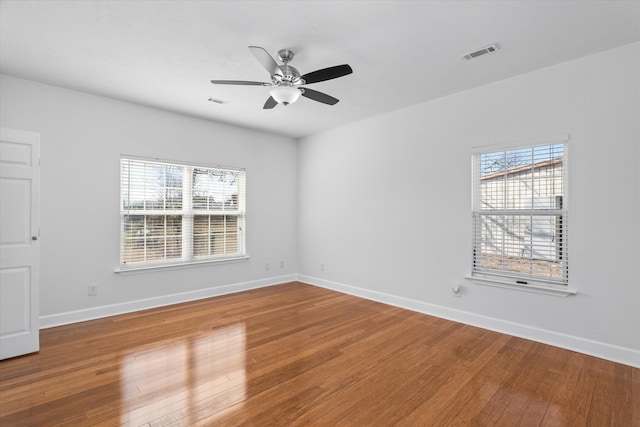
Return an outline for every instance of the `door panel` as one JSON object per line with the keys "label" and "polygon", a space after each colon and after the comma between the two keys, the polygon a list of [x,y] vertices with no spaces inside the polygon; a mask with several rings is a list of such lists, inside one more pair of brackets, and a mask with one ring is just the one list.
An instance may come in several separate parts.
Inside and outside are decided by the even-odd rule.
{"label": "door panel", "polygon": [[31,353],[39,350],[39,306],[38,301],[39,269],[39,134],[35,133],[4,128],[0,128],[0,359]]}
{"label": "door panel", "polygon": [[0,269],[0,300],[12,302],[9,304],[2,304],[2,310],[0,313],[0,324],[2,328],[0,334],[3,336],[28,333],[31,328],[30,321],[29,310],[25,310],[24,307],[30,307],[29,303],[30,295],[30,284],[31,280],[29,267],[21,267],[19,268],[4,268]]}
{"label": "door panel", "polygon": [[27,179],[11,179],[0,176],[0,192],[3,202],[8,201],[0,206],[0,213],[3,223],[7,223],[6,227],[2,226],[2,233],[0,236],[0,247],[28,247],[31,236],[30,220],[31,182]]}

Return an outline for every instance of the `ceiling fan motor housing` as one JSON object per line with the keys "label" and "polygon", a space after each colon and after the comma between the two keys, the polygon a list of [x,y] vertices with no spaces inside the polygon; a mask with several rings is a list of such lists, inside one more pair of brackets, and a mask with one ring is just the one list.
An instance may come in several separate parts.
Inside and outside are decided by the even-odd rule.
{"label": "ceiling fan motor housing", "polygon": [[282,72],[282,77],[276,74],[272,75],[272,80],[274,84],[279,85],[283,83],[287,85],[294,85],[304,84],[304,81],[301,81],[300,77],[301,75],[299,71],[294,67],[288,65],[288,62],[292,60],[294,56],[294,52],[288,49],[282,49],[278,51],[278,55],[279,59],[283,62],[283,65],[277,65]]}
{"label": "ceiling fan motor housing", "polygon": [[304,84],[304,80],[302,80],[299,71],[295,68],[286,64],[279,66],[283,74],[283,76],[276,75],[272,76],[274,84],[279,84],[283,83],[291,85],[296,84],[294,85]]}

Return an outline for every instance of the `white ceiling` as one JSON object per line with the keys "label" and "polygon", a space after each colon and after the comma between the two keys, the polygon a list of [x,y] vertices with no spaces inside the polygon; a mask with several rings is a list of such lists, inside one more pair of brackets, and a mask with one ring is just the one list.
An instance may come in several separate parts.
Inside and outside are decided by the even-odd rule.
{"label": "white ceiling", "polygon": [[[416,1],[149,1],[31,1],[1,0],[0,5],[0,73],[214,120],[296,137],[300,137],[559,63],[640,40],[640,1]],[[256,86],[213,86],[210,79],[269,81],[269,76],[246,47],[260,45],[276,58],[278,49],[289,48],[297,54],[291,64],[303,73],[348,62],[354,70],[354,74],[308,86],[341,99],[334,107],[303,98],[291,106],[262,110],[269,88]],[[500,51],[466,62],[461,55],[492,43],[499,43]],[[224,106],[207,101],[210,97],[230,101]]]}

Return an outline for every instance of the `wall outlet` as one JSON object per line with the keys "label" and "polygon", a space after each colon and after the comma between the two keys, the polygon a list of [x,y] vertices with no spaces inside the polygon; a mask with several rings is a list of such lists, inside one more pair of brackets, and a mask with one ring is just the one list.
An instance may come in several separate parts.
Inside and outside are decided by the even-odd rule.
{"label": "wall outlet", "polygon": [[320,265],[320,271],[325,271],[325,265],[326,264],[322,263]]}
{"label": "wall outlet", "polygon": [[460,286],[458,283],[454,283],[453,287],[452,288],[453,295],[456,297],[461,297],[462,293],[462,291]]}
{"label": "wall outlet", "polygon": [[96,296],[98,293],[98,285],[96,284],[90,284],[88,287],[88,295],[91,296]]}
{"label": "wall outlet", "polygon": [[265,270],[269,271],[271,267],[270,268],[270,263],[267,262],[265,265]]}
{"label": "wall outlet", "polygon": [[285,264],[284,260],[281,260],[280,263],[280,268],[283,269]]}

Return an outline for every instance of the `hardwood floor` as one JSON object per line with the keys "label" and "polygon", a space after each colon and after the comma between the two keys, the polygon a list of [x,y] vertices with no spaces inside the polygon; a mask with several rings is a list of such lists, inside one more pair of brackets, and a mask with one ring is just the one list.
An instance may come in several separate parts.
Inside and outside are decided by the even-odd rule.
{"label": "hardwood floor", "polygon": [[220,297],[86,322],[41,331],[41,352],[0,362],[0,426],[165,426],[169,425],[238,426],[629,426],[640,427],[640,370],[616,363],[298,283],[291,283]]}

